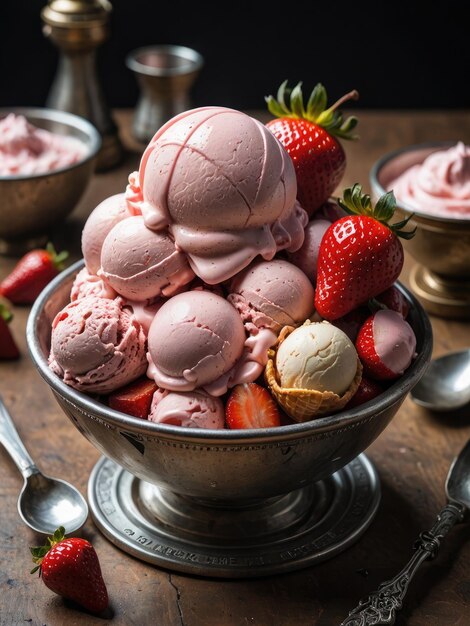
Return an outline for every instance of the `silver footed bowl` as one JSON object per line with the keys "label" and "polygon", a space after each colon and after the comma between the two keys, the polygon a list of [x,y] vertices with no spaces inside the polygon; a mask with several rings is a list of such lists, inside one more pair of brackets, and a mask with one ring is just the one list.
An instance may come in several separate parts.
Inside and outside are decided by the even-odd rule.
{"label": "silver footed bowl", "polygon": [[79,431],[104,455],[126,469],[136,477],[180,495],[204,499],[216,504],[234,506],[255,499],[263,499],[288,493],[326,478],[349,463],[369,446],[390,422],[408,393],[423,375],[430,360],[432,348],[432,330],[428,317],[419,303],[403,286],[399,286],[410,306],[409,321],[417,337],[417,356],[408,370],[380,396],[356,408],[307,422],[260,430],[204,430],[157,424],[129,416],[111,409],[97,399],[77,391],[68,386],[49,369],[47,360],[49,351],[52,320],[58,311],[68,302],[72,281],[84,262],[78,262],[63,272],[49,284],[34,304],[27,324],[27,340],[31,356],[40,374],[51,389],[60,406]]}

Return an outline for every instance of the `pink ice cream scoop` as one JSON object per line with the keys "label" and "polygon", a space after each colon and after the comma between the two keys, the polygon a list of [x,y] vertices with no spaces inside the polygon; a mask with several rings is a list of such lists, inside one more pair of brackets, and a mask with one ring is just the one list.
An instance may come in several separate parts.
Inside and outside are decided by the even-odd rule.
{"label": "pink ice cream scoop", "polygon": [[429,155],[422,164],[413,166],[387,186],[393,190],[398,200],[404,202],[413,210],[443,217],[470,218],[470,146],[466,146],[462,141],[455,146],[447,150],[440,150]]}
{"label": "pink ice cream scoop", "polygon": [[88,296],[69,304],[56,315],[52,325],[51,348],[49,363],[52,370],[63,379],[65,383],[81,391],[96,393],[108,393],[132,381],[144,373],[147,367],[146,354],[146,339],[141,327],[130,309],[125,307],[122,298],[110,299]]}
{"label": "pink ice cream scoop", "polygon": [[306,274],[312,283],[316,285],[318,255],[321,241],[324,234],[332,223],[324,219],[318,219],[316,218],[309,222],[305,229],[305,234],[304,241],[300,249],[295,252],[288,254],[289,260]]}
{"label": "pink ice cream scoop", "polygon": [[175,391],[190,391],[214,382],[233,368],[243,352],[246,337],[242,321],[234,307],[221,297],[206,291],[192,291],[173,296],[158,311],[151,325],[148,338],[149,361],[148,376],[154,379],[157,385],[162,388]]}
{"label": "pink ice cream scoop", "polygon": [[255,262],[232,280],[230,294],[227,299],[232,303],[239,312],[248,331],[252,332],[257,329],[266,328],[278,333],[283,326],[288,325],[297,326],[302,323],[314,313],[314,289],[304,272],[288,261],[276,259],[270,261]]}
{"label": "pink ice cream scoop", "polygon": [[170,296],[193,279],[195,275],[188,264],[185,254],[175,248],[175,244],[166,233],[153,231],[146,227],[142,216],[133,216],[121,221],[113,227],[104,241],[101,253],[101,269],[99,273],[119,294],[131,300],[144,301],[161,295]]}
{"label": "pink ice cream scoop", "polygon": [[85,266],[77,275],[74,281],[71,289],[70,300],[73,301],[89,296],[94,296],[113,299],[118,295],[105,280],[94,274],[89,273]]}
{"label": "pink ice cream scoop", "polygon": [[106,199],[97,206],[91,213],[86,222],[82,232],[82,251],[86,266],[88,270],[91,274],[96,274],[101,266],[101,251],[105,238],[113,227],[122,220],[135,214],[135,211],[129,205],[126,200],[125,195],[121,193],[112,196]]}
{"label": "pink ice cream scoop", "polygon": [[148,419],[154,423],[174,425],[191,428],[214,429],[224,429],[225,413],[222,401],[218,398],[210,395],[202,390],[195,390],[188,392],[168,392],[162,396],[161,392],[154,395]]}
{"label": "pink ice cream scoop", "polygon": [[139,179],[143,198],[141,209],[147,226],[157,231],[168,228],[178,248],[186,253],[193,271],[208,284],[215,284],[230,278],[249,264],[258,255],[270,260],[279,249],[297,249],[303,242],[303,229],[308,219],[305,212],[296,202],[296,179],[292,161],[280,143],[264,125],[241,112],[221,107],[206,107],[185,112],[166,123],[155,135],[143,155],[139,172]]}

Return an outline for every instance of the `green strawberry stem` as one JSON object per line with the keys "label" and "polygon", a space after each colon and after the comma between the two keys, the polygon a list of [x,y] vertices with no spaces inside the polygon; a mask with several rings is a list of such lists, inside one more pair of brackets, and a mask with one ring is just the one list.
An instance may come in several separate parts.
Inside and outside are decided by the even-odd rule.
{"label": "green strawberry stem", "polygon": [[[359,96],[357,91],[353,90],[341,97],[331,106],[327,108],[327,93],[325,88],[320,82],[314,87],[305,107],[302,92],[302,83],[300,82],[292,89],[288,88],[288,80],[281,84],[277,93],[277,99],[270,95],[265,98],[269,111],[276,117],[285,117],[297,119],[304,119],[322,127],[332,135],[346,139],[357,139],[357,135],[352,135],[351,131],[357,126],[357,118],[352,116],[343,121],[342,115],[337,109],[345,102],[349,100],[357,100]],[[289,98],[289,104],[286,103],[286,98]]]}
{"label": "green strawberry stem", "polygon": [[41,575],[41,565],[44,558],[51,548],[55,545],[59,543],[64,540],[65,536],[65,528],[61,526],[54,533],[51,537],[48,537],[46,545],[34,547],[29,547],[33,558],[32,559],[36,566],[32,569],[30,573],[33,574],[39,570],[39,575]]}
{"label": "green strawberry stem", "polygon": [[69,257],[68,251],[62,251],[59,253],[57,253],[52,243],[50,241],[46,246],[46,251],[49,255],[51,261],[58,271],[62,271],[65,267],[64,264],[65,260]]}
{"label": "green strawberry stem", "polygon": [[392,224],[388,223],[392,218],[397,207],[396,200],[393,191],[386,192],[383,196],[380,197],[375,206],[373,206],[369,194],[362,194],[362,186],[356,182],[353,186],[344,190],[342,199],[338,198],[339,205],[350,215],[365,215],[373,218],[389,228],[394,234],[404,239],[411,239],[415,234],[417,227],[409,231],[403,230],[414,214],[409,215],[405,220]]}
{"label": "green strawberry stem", "polygon": [[9,309],[2,303],[0,303],[0,317],[7,323],[8,323],[13,319],[13,315]]}

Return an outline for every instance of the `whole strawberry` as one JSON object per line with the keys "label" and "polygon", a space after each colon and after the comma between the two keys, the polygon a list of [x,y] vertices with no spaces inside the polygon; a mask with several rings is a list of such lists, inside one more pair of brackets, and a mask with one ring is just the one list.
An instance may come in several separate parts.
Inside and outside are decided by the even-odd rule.
{"label": "whole strawberry", "polygon": [[12,318],[13,317],[11,313],[4,304],[0,303],[0,360],[10,360],[17,359],[20,355],[18,348],[8,325]]}
{"label": "whole strawberry", "polygon": [[108,594],[102,575],[96,551],[88,541],[80,538],[65,538],[65,529],[61,527],[55,531],[53,536],[48,538],[48,542],[46,546],[30,548],[36,566],[31,572],[39,571],[46,586],[57,594],[74,601],[92,613],[100,613],[108,607]]}
{"label": "whole strawberry", "polygon": [[56,253],[53,246],[49,243],[45,249],[38,249],[30,251],[20,259],[12,271],[0,284],[0,295],[3,295],[15,304],[32,304],[42,290],[63,268],[63,263],[68,256],[67,252]]}
{"label": "whole strawberry", "polygon": [[336,320],[389,288],[399,276],[403,265],[404,257],[403,247],[398,237],[409,239],[414,235],[416,229],[409,231],[403,231],[411,216],[393,225],[389,224],[397,205],[392,191],[384,194],[373,208],[369,195],[362,195],[362,187],[356,183],[353,187],[345,190],[343,199],[338,202],[350,214],[333,223],[323,236],[319,250],[315,304],[318,313],[327,320]]}
{"label": "whole strawberry", "polygon": [[[351,132],[357,123],[356,117],[350,117],[343,122],[342,114],[336,109],[345,101],[358,98],[358,92],[354,90],[344,96],[327,109],[327,94],[325,88],[320,83],[316,85],[305,107],[300,82],[293,90],[288,90],[286,80],[278,90],[277,100],[272,96],[265,97],[269,111],[278,118],[267,123],[269,129],[283,145],[292,159],[296,173],[298,189],[297,195],[302,206],[310,216],[325,203],[341,181],[346,167],[346,159],[344,151],[337,138],[354,139]],[[289,106],[285,101],[289,94]]]}

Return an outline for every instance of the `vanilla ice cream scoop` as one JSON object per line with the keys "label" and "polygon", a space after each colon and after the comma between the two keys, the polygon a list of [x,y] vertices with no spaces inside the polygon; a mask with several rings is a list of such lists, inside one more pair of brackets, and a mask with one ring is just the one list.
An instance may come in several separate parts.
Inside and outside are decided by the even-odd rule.
{"label": "vanilla ice cream scoop", "polygon": [[194,274],[188,264],[185,254],[175,248],[175,244],[166,233],[153,231],[146,227],[142,216],[133,216],[119,222],[111,229],[103,243],[101,254],[101,268],[98,274],[107,281],[115,291],[129,300],[146,301],[161,295],[170,296],[194,278]]}
{"label": "vanilla ice cream scoop", "polygon": [[322,392],[332,392],[340,396],[349,388],[356,375],[358,364],[357,352],[353,344],[344,332],[327,322],[318,322],[303,325],[291,332],[279,346],[276,358],[276,365],[281,387],[315,390]]}
{"label": "vanilla ice cream scoop", "polygon": [[[147,226],[157,231],[169,229],[178,249],[187,253],[192,270],[208,284],[215,284],[228,279],[247,266],[258,255],[271,260],[279,249],[298,249],[303,243],[303,228],[308,220],[305,212],[296,201],[296,177],[291,159],[281,144],[263,124],[241,112],[221,107],[206,107],[184,112],[166,123],[156,134],[143,154],[138,176],[142,194],[141,210]],[[134,189],[133,197],[139,197]]]}

